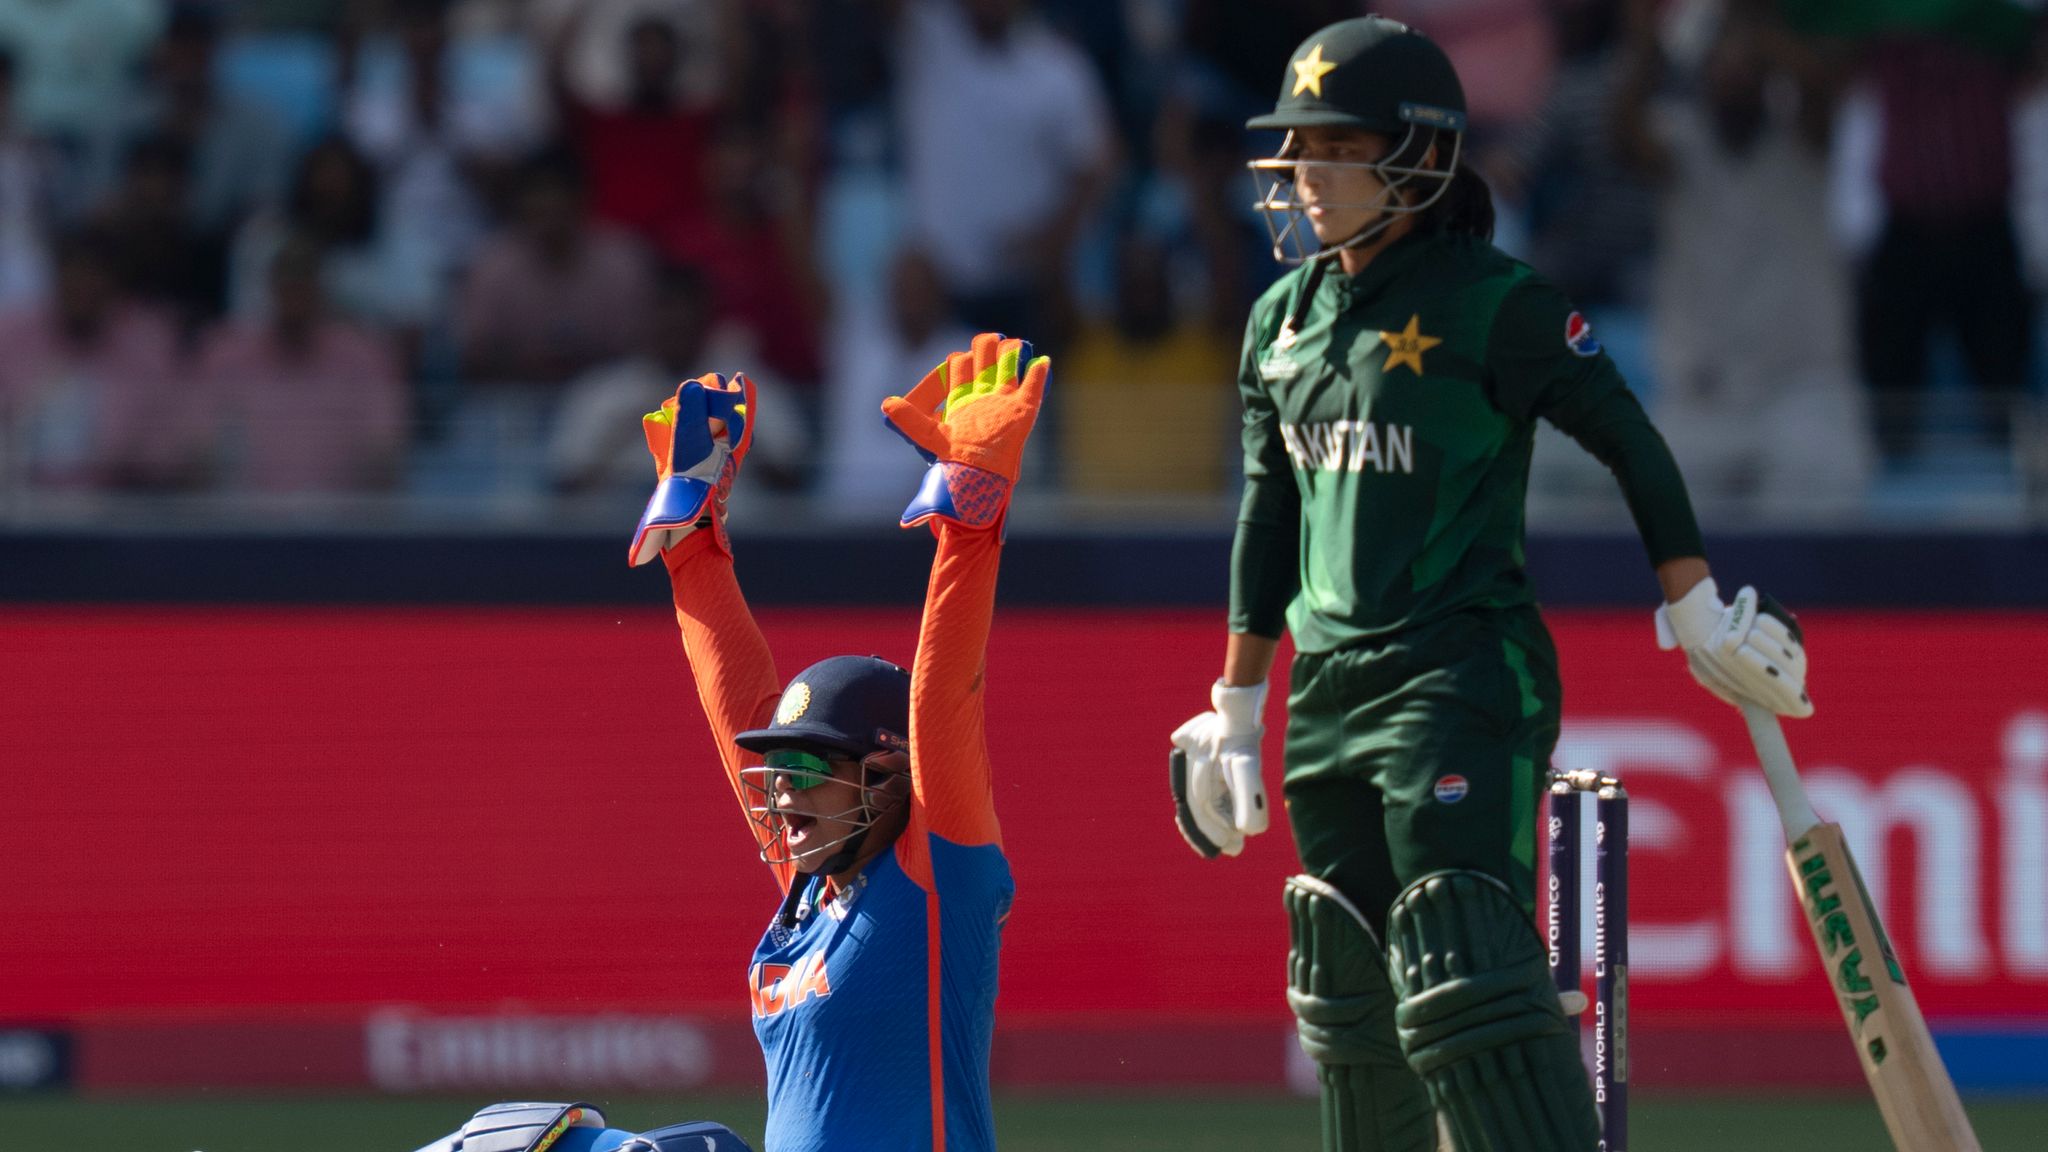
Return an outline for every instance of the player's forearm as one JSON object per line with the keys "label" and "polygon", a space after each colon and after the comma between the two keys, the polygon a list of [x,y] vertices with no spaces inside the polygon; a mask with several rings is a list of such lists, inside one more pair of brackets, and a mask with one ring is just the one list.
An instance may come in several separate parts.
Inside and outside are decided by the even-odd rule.
{"label": "player's forearm", "polygon": [[1666,603],[1675,604],[1711,574],[1705,558],[1697,556],[1675,557],[1656,566],[1656,574]]}
{"label": "player's forearm", "polygon": [[1245,634],[1276,639],[1285,628],[1285,611],[1299,587],[1299,511],[1295,510],[1294,519],[1284,524],[1240,520],[1234,540],[1231,560],[1228,629],[1233,634]]}
{"label": "player's forearm", "polygon": [[1000,528],[970,529],[942,523],[912,673],[910,705],[911,764],[914,784],[933,832],[961,843],[988,843],[998,839],[991,801],[991,771],[984,726],[986,651],[991,628],[1001,547]]}
{"label": "player's forearm", "polygon": [[1554,413],[1552,420],[1607,466],[1617,479],[1653,566],[1662,566],[1677,559],[1704,557],[1705,551],[1683,477],[1665,441],[1645,415],[1632,392],[1619,387],[1579,414]]}
{"label": "player's forearm", "polygon": [[1661,567],[1674,560],[1703,557],[1705,550],[1686,488],[1677,466],[1659,437],[1652,446],[1644,443],[1624,455],[1620,464],[1609,463],[1614,469],[1652,564]]}
{"label": "player's forearm", "polygon": [[684,650],[721,757],[732,767],[734,734],[760,725],[772,711],[781,690],[772,655],[739,587],[730,558],[717,548],[710,532],[699,532],[662,554],[670,575],[674,603]]}
{"label": "player's forearm", "polygon": [[1227,638],[1222,681],[1230,686],[1244,686],[1260,684],[1268,681],[1278,648],[1278,639],[1243,632],[1231,632]]}
{"label": "player's forearm", "polygon": [[969,708],[979,717],[981,679],[992,622],[1001,550],[1000,528],[970,529],[944,523],[937,525],[938,546],[930,575],[913,672],[913,741],[921,724],[948,725],[968,718],[961,709]]}

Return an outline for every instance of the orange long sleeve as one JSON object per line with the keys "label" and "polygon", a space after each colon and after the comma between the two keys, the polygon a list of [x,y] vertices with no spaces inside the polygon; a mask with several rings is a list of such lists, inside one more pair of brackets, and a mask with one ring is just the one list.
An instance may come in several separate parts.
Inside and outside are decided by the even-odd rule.
{"label": "orange long sleeve", "polygon": [[1000,845],[1000,832],[994,808],[990,762],[985,738],[984,677],[1002,544],[1000,529],[972,530],[937,524],[938,549],[932,567],[912,675],[910,718],[911,763],[915,792],[929,832],[961,845]]}
{"label": "orange long sleeve", "polygon": [[[729,556],[716,548],[710,532],[697,532],[662,555],[669,572],[682,643],[725,772],[744,813],[747,801],[739,770],[757,761],[732,743],[736,733],[768,724],[781,691],[771,652],[741,593]],[[770,865],[785,891],[793,873],[792,865]],[[749,824],[757,843],[765,843],[766,832],[750,819]]]}

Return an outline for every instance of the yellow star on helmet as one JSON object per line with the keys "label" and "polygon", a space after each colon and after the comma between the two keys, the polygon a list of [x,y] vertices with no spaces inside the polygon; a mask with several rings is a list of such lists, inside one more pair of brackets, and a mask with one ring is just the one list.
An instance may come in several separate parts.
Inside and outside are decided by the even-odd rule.
{"label": "yellow star on helmet", "polygon": [[1328,73],[1335,70],[1339,65],[1323,60],[1321,43],[1316,43],[1309,55],[1291,63],[1297,77],[1291,95],[1299,96],[1306,90],[1318,99],[1322,98],[1322,78]]}
{"label": "yellow star on helmet", "polygon": [[1381,331],[1379,334],[1389,350],[1382,372],[1391,372],[1396,366],[1407,365],[1418,377],[1423,371],[1423,353],[1443,342],[1441,338],[1430,337],[1419,333],[1419,314],[1412,314],[1404,331],[1398,332]]}

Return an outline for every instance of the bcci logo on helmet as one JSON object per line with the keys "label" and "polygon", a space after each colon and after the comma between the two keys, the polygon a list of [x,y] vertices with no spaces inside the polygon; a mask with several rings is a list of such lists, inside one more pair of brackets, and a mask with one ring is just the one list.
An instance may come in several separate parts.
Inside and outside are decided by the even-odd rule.
{"label": "bcci logo on helmet", "polygon": [[811,692],[809,686],[801,681],[791,685],[782,698],[775,715],[775,724],[780,725],[787,725],[802,717],[809,707],[811,700]]}

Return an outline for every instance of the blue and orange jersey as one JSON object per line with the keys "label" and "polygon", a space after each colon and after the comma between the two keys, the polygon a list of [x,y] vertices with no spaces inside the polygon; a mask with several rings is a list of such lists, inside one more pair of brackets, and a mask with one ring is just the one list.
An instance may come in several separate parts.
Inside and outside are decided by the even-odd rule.
{"label": "blue and orange jersey", "polygon": [[[1002,927],[1014,888],[995,813],[983,707],[985,661],[1001,547],[1000,532],[941,525],[912,673],[910,720],[911,807],[906,827],[890,850],[874,858],[843,889],[774,865],[779,886],[805,885],[794,926],[772,916],[747,973],[755,1028],[766,1061],[769,1083],[766,1152],[880,1148],[978,1152],[995,1146],[988,1077]],[[734,734],[767,725],[781,690],[767,645],[746,607],[727,557],[701,532],[666,553],[683,642],[731,784],[745,806],[740,770],[758,761],[733,743]]]}

